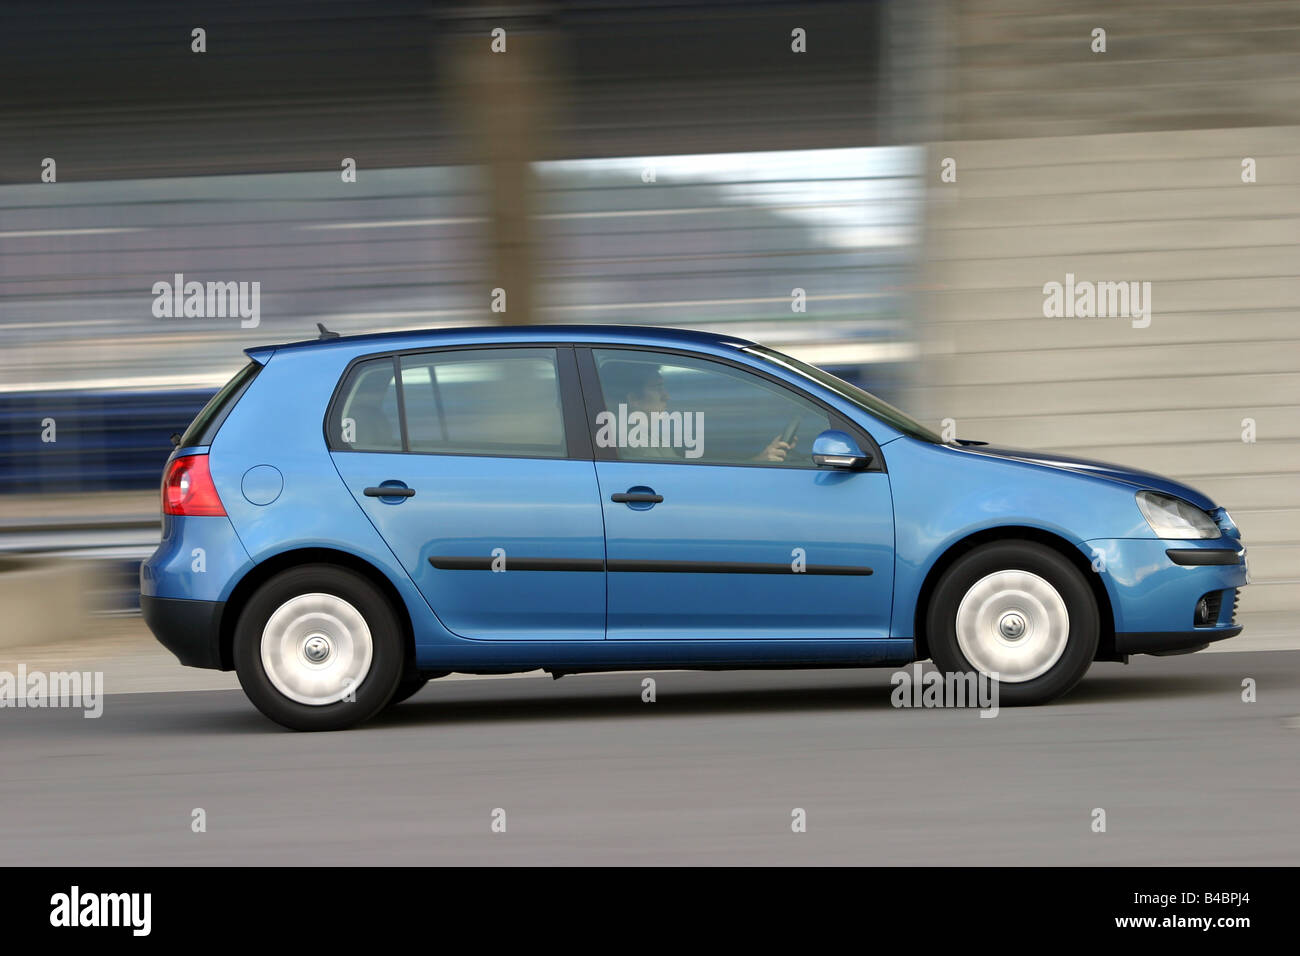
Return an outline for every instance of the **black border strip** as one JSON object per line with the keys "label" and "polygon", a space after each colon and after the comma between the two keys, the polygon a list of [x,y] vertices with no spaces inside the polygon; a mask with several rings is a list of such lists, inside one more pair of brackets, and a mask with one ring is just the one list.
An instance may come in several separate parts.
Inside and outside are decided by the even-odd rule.
{"label": "black border strip", "polygon": [[[528,558],[508,556],[505,560],[505,571],[605,571],[604,561],[599,559],[551,558]],[[440,556],[430,556],[429,563],[435,568],[441,570],[491,570],[496,557],[490,556]]]}
{"label": "black border strip", "polygon": [[1237,565],[1241,563],[1241,555],[1237,550],[1216,548],[1210,549],[1192,549],[1167,549],[1165,554],[1176,564],[1182,566],[1220,566]]}
{"label": "black border strip", "polygon": [[410,446],[407,421],[401,363],[400,358],[394,354],[391,358],[393,369],[394,381],[399,420],[399,425],[403,454],[410,454]]}
{"label": "black border strip", "polygon": [[[865,566],[809,565],[797,572],[790,563],[742,562],[708,562],[661,560],[612,560],[607,563],[596,559],[506,557],[505,571],[598,571],[648,573],[786,574],[804,574],[818,576],[871,576],[874,569]],[[494,556],[458,556],[436,555],[427,559],[433,567],[440,570],[492,570]]]}
{"label": "black border strip", "polygon": [[802,571],[796,571],[791,563],[725,562],[701,562],[666,560],[646,560],[624,559],[607,561],[610,572],[761,574],[792,574],[851,576],[869,576],[873,574],[873,568],[862,566],[818,565],[807,564]]}

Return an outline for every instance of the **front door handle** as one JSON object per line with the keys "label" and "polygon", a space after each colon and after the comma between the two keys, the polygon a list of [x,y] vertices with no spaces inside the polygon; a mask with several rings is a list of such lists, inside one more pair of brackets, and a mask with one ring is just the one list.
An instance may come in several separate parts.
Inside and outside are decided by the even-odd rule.
{"label": "front door handle", "polygon": [[400,485],[382,485],[374,487],[368,487],[364,489],[364,495],[371,497],[395,497],[408,498],[414,496],[416,493],[414,489]]}
{"label": "front door handle", "polygon": [[618,503],[642,502],[651,503],[659,503],[664,500],[663,496],[652,492],[626,492],[611,494],[611,501]]}

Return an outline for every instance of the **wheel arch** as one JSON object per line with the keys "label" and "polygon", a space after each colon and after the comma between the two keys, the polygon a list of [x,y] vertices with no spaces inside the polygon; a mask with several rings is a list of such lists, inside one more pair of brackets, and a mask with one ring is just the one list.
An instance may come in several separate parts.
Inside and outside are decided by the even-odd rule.
{"label": "wheel arch", "polygon": [[917,660],[927,659],[930,655],[925,626],[927,613],[934,590],[944,573],[963,555],[982,545],[1000,541],[1025,540],[1043,545],[1059,553],[1074,565],[1083,575],[1094,595],[1099,611],[1100,629],[1097,654],[1094,659],[1101,661],[1122,660],[1115,650],[1114,610],[1107,590],[1099,575],[1094,573],[1085,555],[1065,538],[1040,528],[1016,525],[983,529],[954,542],[932,565],[922,584],[914,611],[914,630]]}
{"label": "wheel arch", "polygon": [[234,670],[233,644],[236,625],[244,607],[259,587],[276,575],[291,568],[309,564],[330,564],[354,571],[374,583],[388,600],[403,630],[403,643],[408,666],[414,664],[414,630],[409,611],[396,588],[383,572],[365,559],[345,551],[320,547],[294,549],[276,554],[254,565],[236,585],[225,602],[219,627],[219,651],[222,670]]}

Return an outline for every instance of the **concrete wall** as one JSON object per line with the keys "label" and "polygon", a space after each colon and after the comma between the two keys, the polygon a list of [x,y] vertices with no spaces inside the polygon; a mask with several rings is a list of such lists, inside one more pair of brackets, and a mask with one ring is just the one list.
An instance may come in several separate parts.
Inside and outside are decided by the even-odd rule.
{"label": "concrete wall", "polygon": [[[944,64],[938,108],[945,131],[930,137],[962,141],[1184,129],[1215,129],[1293,124],[1300,115],[1300,6],[1292,0],[1163,0],[1143,3],[1108,0],[927,0],[923,5],[936,49],[931,59]],[[1106,52],[1093,52],[1092,30],[1106,30]]]}

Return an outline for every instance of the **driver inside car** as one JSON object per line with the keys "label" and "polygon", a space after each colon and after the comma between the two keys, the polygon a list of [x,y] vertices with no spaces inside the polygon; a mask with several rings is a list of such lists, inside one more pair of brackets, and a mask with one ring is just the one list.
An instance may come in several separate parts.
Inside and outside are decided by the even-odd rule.
{"label": "driver inside car", "polygon": [[[659,366],[635,362],[609,362],[600,369],[602,389],[607,397],[607,403],[617,409],[618,404],[625,404],[629,412],[641,411],[647,415],[666,412],[670,398]],[[757,454],[747,461],[783,463],[798,442],[793,427],[787,427],[788,440],[783,440],[783,434],[778,434]],[[683,458],[683,449],[670,447],[637,448],[637,457],[674,459]]]}

